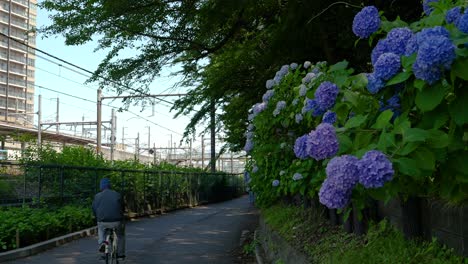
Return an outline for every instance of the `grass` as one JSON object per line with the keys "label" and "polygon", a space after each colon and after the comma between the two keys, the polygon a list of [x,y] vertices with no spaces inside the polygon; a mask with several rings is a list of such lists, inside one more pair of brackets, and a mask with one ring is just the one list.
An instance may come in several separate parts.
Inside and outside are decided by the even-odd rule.
{"label": "grass", "polygon": [[401,233],[395,229],[386,221],[371,225],[367,234],[363,236],[358,236],[346,233],[340,226],[331,226],[323,216],[316,212],[293,206],[277,205],[261,210],[266,222],[294,247],[310,256],[314,263],[370,263],[392,263],[416,264],[463,263],[468,264],[468,260],[458,256],[452,250],[440,245],[437,241],[427,242],[418,242],[406,240]]}

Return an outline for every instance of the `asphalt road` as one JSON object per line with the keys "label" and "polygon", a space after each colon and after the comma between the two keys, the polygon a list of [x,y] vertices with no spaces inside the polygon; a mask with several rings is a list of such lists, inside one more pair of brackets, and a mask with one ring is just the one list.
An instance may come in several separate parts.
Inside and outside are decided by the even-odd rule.
{"label": "asphalt road", "polygon": [[[239,246],[239,241],[242,230],[254,230],[258,221],[257,211],[249,205],[247,195],[234,200],[176,211],[152,218],[143,218],[127,224],[126,233],[126,251],[127,259],[121,263],[127,264],[134,263],[159,263],[235,263],[235,257],[232,252]],[[71,242],[62,246],[49,250],[37,255],[8,263],[49,264],[71,264],[104,263],[99,257],[97,250],[97,237],[90,237]]]}

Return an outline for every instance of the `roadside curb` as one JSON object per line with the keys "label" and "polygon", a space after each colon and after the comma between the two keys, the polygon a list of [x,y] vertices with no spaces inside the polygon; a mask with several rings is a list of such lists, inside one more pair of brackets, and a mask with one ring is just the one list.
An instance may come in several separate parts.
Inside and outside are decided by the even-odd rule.
{"label": "roadside curb", "polygon": [[46,250],[63,245],[74,240],[86,237],[91,236],[97,233],[97,227],[95,226],[90,228],[89,228],[69,234],[58,237],[45,241],[21,248],[5,252],[0,254],[0,262],[3,262],[15,260],[19,258],[22,258],[37,254]]}
{"label": "roadside curb", "polygon": [[[255,247],[255,255],[257,264],[263,264],[264,262],[261,256],[260,251],[260,246],[257,244]],[[258,228],[256,231],[255,229],[254,236],[254,241],[258,241],[257,238],[258,232]]]}

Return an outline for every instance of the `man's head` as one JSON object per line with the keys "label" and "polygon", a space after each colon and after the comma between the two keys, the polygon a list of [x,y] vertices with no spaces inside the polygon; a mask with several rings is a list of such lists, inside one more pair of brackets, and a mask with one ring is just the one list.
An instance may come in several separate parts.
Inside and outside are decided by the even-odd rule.
{"label": "man's head", "polygon": [[101,191],[106,189],[110,189],[111,185],[110,179],[106,178],[102,178],[104,179],[101,179],[100,184],[100,189]]}

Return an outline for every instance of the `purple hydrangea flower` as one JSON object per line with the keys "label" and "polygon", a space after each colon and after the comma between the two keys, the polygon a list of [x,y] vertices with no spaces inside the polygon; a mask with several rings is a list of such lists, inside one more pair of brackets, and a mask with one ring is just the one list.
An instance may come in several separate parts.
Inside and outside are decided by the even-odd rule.
{"label": "purple hydrangea flower", "polygon": [[379,78],[375,77],[375,75],[373,74],[366,74],[366,76],[368,80],[367,89],[371,94],[375,94],[379,92],[385,85],[385,82]]}
{"label": "purple hydrangea flower", "polygon": [[259,169],[258,166],[254,165],[252,169],[252,173],[257,173]]}
{"label": "purple hydrangea flower", "polygon": [[436,2],[438,2],[438,0],[424,0],[423,3],[423,10],[426,15],[430,15],[432,12],[433,11],[433,7],[430,6],[429,3]]}
{"label": "purple hydrangea flower", "polygon": [[256,116],[252,113],[248,115],[248,121],[252,121],[255,117]]}
{"label": "purple hydrangea flower", "polygon": [[311,62],[309,61],[305,61],[303,67],[306,69],[310,67],[311,66]]}
{"label": "purple hydrangea flower", "polygon": [[327,111],[323,116],[322,121],[324,123],[334,124],[336,121],[337,117],[336,113],[331,111]]}
{"label": "purple hydrangea flower", "polygon": [[251,123],[250,123],[247,128],[247,131],[253,131],[254,127],[255,126]]}
{"label": "purple hydrangea flower", "polygon": [[274,94],[274,90],[267,90],[263,96],[262,97],[263,102],[268,103],[268,102]]}
{"label": "purple hydrangea flower", "polygon": [[465,10],[465,12],[459,19],[457,24],[456,25],[459,30],[464,33],[468,34],[468,14]]}
{"label": "purple hydrangea flower", "polygon": [[283,108],[284,109],[286,106],[286,102],[284,101],[279,101],[279,103],[278,101],[275,109],[273,113],[274,116],[280,115],[279,114]]}
{"label": "purple hydrangea flower", "polygon": [[384,80],[388,80],[395,76],[397,74],[401,67],[401,63],[400,58],[399,56],[393,53],[385,53],[381,55],[377,61],[374,66],[374,76],[377,78]]}
{"label": "purple hydrangea flower", "polygon": [[292,178],[293,178],[294,181],[297,181],[303,179],[303,178],[302,174],[298,173],[295,173]]}
{"label": "purple hydrangea flower", "polygon": [[253,141],[251,140],[253,139],[247,138],[246,143],[244,147],[244,150],[248,153],[253,149],[254,145]]}
{"label": "purple hydrangea flower", "polygon": [[329,209],[340,209],[345,207],[349,203],[351,196],[352,190],[348,189],[344,189],[339,187],[334,180],[330,179],[326,179],[323,183],[320,189],[319,194],[319,201]]}
{"label": "purple hydrangea flower", "polygon": [[263,103],[256,103],[253,107],[253,112],[255,116],[262,112],[266,109],[266,105],[267,106],[265,102],[261,102]]}
{"label": "purple hydrangea flower", "polygon": [[394,172],[392,164],[388,159],[385,154],[379,151],[375,150],[371,150],[366,153],[365,154],[358,163],[359,175],[359,182],[366,188],[377,188],[382,187],[385,183],[393,179]]}
{"label": "purple hydrangea flower", "polygon": [[303,118],[302,114],[298,113],[300,114],[296,114],[295,117],[295,122],[299,124],[303,119]]}
{"label": "purple hydrangea flower", "polygon": [[327,81],[320,84],[320,85],[315,92],[314,96],[317,103],[318,108],[319,108],[324,111],[328,110],[329,109],[334,106],[339,90],[336,84]]}
{"label": "purple hydrangea flower", "polygon": [[272,186],[275,187],[279,186],[280,185],[280,181],[275,179],[275,180],[272,181]]}
{"label": "purple hydrangea flower", "polygon": [[381,24],[381,20],[377,8],[374,6],[368,6],[363,8],[360,12],[358,12],[354,18],[352,28],[353,33],[357,36],[361,38],[367,38],[373,33],[379,29]]}
{"label": "purple hydrangea flower", "polygon": [[330,124],[326,123],[322,123],[317,126],[316,130],[311,131],[307,138],[306,145],[307,154],[316,160],[321,160],[333,157],[338,152],[339,146],[338,140],[336,135],[335,128]]}
{"label": "purple hydrangea flower", "polygon": [[301,159],[305,159],[308,157],[307,152],[307,141],[308,135],[306,134],[296,139],[294,147],[294,152],[297,158]]}
{"label": "purple hydrangea flower", "polygon": [[297,63],[291,63],[289,67],[291,67],[289,68],[293,70],[297,69],[298,65]]}
{"label": "purple hydrangea flower", "polygon": [[304,96],[306,95],[307,91],[307,85],[306,87],[303,83],[302,85],[301,83],[299,91],[299,96],[303,97]]}
{"label": "purple hydrangea flower", "polygon": [[344,155],[339,157],[335,157],[328,162],[326,169],[327,179],[331,179],[340,189],[347,190],[351,190],[358,183],[359,179],[359,175],[358,164],[359,160],[357,157],[350,155]]}
{"label": "purple hydrangea flower", "polygon": [[457,25],[459,20],[462,15],[461,11],[461,7],[459,6],[457,6],[447,11],[445,19],[448,24],[455,23],[453,24]]}
{"label": "purple hydrangea flower", "polygon": [[266,83],[266,87],[267,89],[271,89],[274,85],[275,84],[274,80],[270,79],[271,80],[267,80]]}

